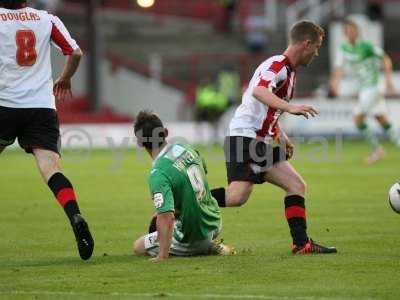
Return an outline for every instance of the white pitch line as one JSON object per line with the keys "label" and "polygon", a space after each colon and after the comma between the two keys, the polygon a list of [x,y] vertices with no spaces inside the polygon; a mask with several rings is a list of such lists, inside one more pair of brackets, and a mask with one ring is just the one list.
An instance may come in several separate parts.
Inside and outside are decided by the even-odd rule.
{"label": "white pitch line", "polygon": [[[66,292],[40,291],[9,291],[11,292],[0,291],[0,295],[31,295],[54,296],[72,296],[93,297],[97,296],[108,297],[121,297],[144,298],[178,298],[191,299],[195,298],[210,299],[255,299],[268,300],[272,299],[281,300],[336,300],[344,300],[347,298],[339,297],[301,297],[285,296],[253,295],[249,295],[219,294],[190,294],[168,293],[121,293],[117,292],[107,293],[88,293]],[[375,299],[373,298],[366,298],[369,299]]]}

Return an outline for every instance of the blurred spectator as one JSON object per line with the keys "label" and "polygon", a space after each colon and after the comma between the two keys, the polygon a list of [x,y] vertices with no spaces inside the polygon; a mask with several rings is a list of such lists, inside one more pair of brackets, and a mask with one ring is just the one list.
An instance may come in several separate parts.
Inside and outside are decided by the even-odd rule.
{"label": "blurred spectator", "polygon": [[218,0],[219,4],[222,6],[221,17],[217,22],[219,26],[218,27],[220,31],[228,33],[232,32],[233,23],[233,19],[235,11],[236,5],[236,0]]}
{"label": "blurred spectator", "polygon": [[219,93],[224,96],[228,100],[230,105],[235,103],[239,101],[238,100],[240,93],[240,78],[238,73],[230,67],[225,67],[218,75],[217,81],[217,85]]}
{"label": "blurred spectator", "polygon": [[56,12],[58,7],[60,4],[61,0],[30,0],[29,3],[30,6],[36,8],[36,9],[45,10],[51,13],[55,13]]}
{"label": "blurred spectator", "polygon": [[213,122],[217,122],[220,117],[229,105],[229,101],[227,97],[218,91],[214,84],[213,84],[209,78],[207,78],[199,85],[196,91],[196,101],[195,105],[196,113],[196,119],[199,121]]}
{"label": "blurred spectator", "polygon": [[[218,142],[218,126],[220,118],[229,106],[229,100],[223,94],[219,92],[215,85],[212,83],[210,78],[205,78],[202,82],[198,87],[196,91],[195,116],[196,121],[198,122],[197,127],[197,133],[201,140],[209,144],[213,144]],[[208,140],[206,137],[204,125],[207,129],[207,125],[203,122],[209,123],[212,128],[212,133],[208,136]]]}
{"label": "blurred spectator", "polygon": [[367,4],[366,10],[366,14],[367,14],[370,20],[375,21],[382,21],[384,16],[383,15],[383,0],[369,0]]}
{"label": "blurred spectator", "polygon": [[266,28],[266,24],[265,15],[261,12],[255,12],[249,16],[245,22],[245,38],[247,47],[249,51],[253,54],[261,54],[266,51],[266,47],[268,40]]}

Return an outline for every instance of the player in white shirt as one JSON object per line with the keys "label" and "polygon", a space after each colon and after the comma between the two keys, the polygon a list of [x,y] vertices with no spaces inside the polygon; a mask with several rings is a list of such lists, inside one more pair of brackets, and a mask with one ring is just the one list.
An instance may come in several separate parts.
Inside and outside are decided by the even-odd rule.
{"label": "player in white shirt", "polygon": [[229,187],[225,188],[218,188],[211,191],[221,207],[228,206],[241,206],[247,201],[252,191],[253,185],[268,182],[283,189],[286,193],[285,202],[285,214],[293,241],[292,254],[321,253],[337,253],[336,248],[322,246],[315,243],[307,236],[305,201],[306,187],[304,180],[287,160],[292,158],[294,147],[287,136],[279,127],[279,118],[284,111],[294,115],[302,115],[307,118],[312,117],[317,113],[313,107],[304,105],[294,105],[289,103],[293,95],[297,67],[309,65],[318,52],[324,36],[324,30],[310,21],[302,21],[295,24],[292,28],[289,35],[289,46],[283,54],[274,56],[268,59],[257,68],[242,98],[242,103],[237,109],[229,127],[229,134],[226,138],[224,146]]}
{"label": "player in white shirt", "polygon": [[[82,53],[78,45],[72,38],[60,19],[46,12],[28,7],[25,0],[0,0],[0,153],[17,139],[19,144],[26,152],[34,155],[42,177],[54,194],[70,220],[76,239],[79,253],[82,259],[86,260],[91,257],[95,245],[86,222],[81,215],[72,184],[62,173],[60,165],[60,135],[58,118],[55,108],[55,98],[63,99],[71,96],[71,79],[78,68]],[[67,57],[63,71],[59,78],[53,83],[51,67],[50,51],[51,43],[61,50]]]}
{"label": "player in white shirt", "polygon": [[357,128],[368,143],[372,151],[365,159],[366,164],[371,164],[379,160],[385,156],[385,151],[377,136],[369,126],[368,117],[374,117],[385,133],[396,146],[400,147],[400,138],[398,129],[393,125],[388,116],[388,109],[384,98],[379,89],[379,81],[382,68],[385,76],[386,93],[391,94],[395,93],[394,83],[392,77],[393,70],[391,59],[383,50],[369,41],[361,39],[359,26],[352,19],[346,19],[343,24],[343,30],[346,40],[341,46],[335,64],[335,68],[330,80],[331,94],[336,97],[338,93],[339,84],[344,74],[348,73],[357,79],[358,99],[358,103],[354,109],[354,115],[353,119]]}

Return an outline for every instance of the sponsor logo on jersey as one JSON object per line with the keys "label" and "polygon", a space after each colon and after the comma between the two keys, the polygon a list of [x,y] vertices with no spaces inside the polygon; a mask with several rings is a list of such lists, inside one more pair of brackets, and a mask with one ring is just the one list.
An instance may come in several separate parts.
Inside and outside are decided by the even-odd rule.
{"label": "sponsor logo on jersey", "polygon": [[162,193],[155,193],[153,196],[154,205],[156,209],[161,208],[164,202],[164,201]]}
{"label": "sponsor logo on jersey", "polygon": [[175,157],[179,157],[185,150],[185,148],[179,145],[175,145],[172,149],[173,156]]}

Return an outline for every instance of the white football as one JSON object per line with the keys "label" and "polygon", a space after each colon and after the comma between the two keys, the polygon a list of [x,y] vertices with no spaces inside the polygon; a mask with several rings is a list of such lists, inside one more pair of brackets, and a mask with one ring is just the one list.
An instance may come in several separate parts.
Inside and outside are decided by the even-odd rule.
{"label": "white football", "polygon": [[396,183],[390,188],[389,193],[389,203],[391,207],[395,212],[400,213],[400,183]]}

